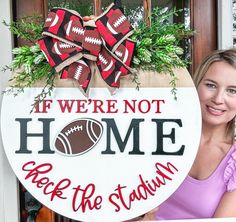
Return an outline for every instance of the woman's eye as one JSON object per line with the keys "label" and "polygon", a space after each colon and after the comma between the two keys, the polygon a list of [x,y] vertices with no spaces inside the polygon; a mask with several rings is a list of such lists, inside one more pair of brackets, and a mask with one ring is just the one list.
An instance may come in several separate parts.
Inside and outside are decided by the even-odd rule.
{"label": "woman's eye", "polygon": [[214,84],[210,83],[206,83],[206,86],[209,88],[216,88],[216,86]]}
{"label": "woman's eye", "polygon": [[227,89],[227,92],[233,95],[236,95],[236,89],[232,88],[228,88],[230,89]]}

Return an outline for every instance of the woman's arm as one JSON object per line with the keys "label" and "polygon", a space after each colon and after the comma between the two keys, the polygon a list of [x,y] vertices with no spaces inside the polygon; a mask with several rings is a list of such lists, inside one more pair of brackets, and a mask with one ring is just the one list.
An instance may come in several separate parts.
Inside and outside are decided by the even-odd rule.
{"label": "woman's arm", "polygon": [[236,188],[235,190],[228,192],[225,193],[222,198],[217,208],[213,217],[217,218],[230,217],[236,217]]}

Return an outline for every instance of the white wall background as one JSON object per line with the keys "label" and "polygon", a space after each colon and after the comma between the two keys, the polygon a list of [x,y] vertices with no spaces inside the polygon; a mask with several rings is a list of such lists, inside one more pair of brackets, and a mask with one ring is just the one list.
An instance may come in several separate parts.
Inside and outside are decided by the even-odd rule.
{"label": "white wall background", "polygon": [[221,49],[225,49],[229,48],[233,46],[233,29],[232,31],[233,23],[233,18],[232,11],[233,13],[232,6],[233,8],[232,0],[218,0],[218,13],[217,17],[218,21],[218,48]]}
{"label": "white wall background", "polygon": [[[3,150],[1,136],[0,139],[0,222],[19,222],[18,209],[18,201],[17,182],[16,178],[13,172],[10,167]],[[2,23],[3,20],[10,21],[11,15],[11,0],[0,0],[0,53],[1,51],[0,60],[0,70],[1,70],[4,65],[10,64],[12,56],[11,52],[12,44],[12,39],[11,35],[9,31]],[[1,92],[6,87],[8,79],[9,79],[10,73],[5,73],[0,71],[0,90]],[[0,94],[0,104],[2,100],[2,94]]]}

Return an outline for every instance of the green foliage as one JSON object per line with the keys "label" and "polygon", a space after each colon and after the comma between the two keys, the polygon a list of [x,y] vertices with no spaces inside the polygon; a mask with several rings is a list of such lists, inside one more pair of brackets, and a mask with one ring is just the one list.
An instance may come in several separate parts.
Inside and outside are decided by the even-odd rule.
{"label": "green foliage", "polygon": [[16,96],[20,93],[24,91],[24,88],[31,87],[36,83],[42,79],[46,79],[46,83],[45,86],[39,95],[36,96],[35,100],[41,101],[46,98],[47,95],[50,95],[54,87],[54,81],[56,74],[53,68],[49,65],[40,49],[39,45],[37,44],[31,46],[24,46],[12,49],[12,52],[15,56],[12,62],[9,66],[4,67],[4,71],[9,70],[13,71],[14,75],[9,81],[11,87],[4,93],[11,93]]}
{"label": "green foliage", "polygon": [[[173,71],[173,68],[186,67],[187,62],[179,58],[183,53],[183,49],[179,46],[181,41],[185,38],[187,38],[194,33],[190,30],[185,29],[184,24],[171,23],[170,21],[173,16],[178,14],[179,11],[173,10],[169,11],[155,8],[151,16],[151,27],[149,27],[142,21],[136,24],[135,31],[131,38],[137,42],[133,63],[134,70],[131,75],[138,88],[139,86],[137,71],[138,69],[149,70],[153,70],[158,72],[169,73],[172,77],[170,83],[174,97],[176,98],[176,82],[178,78]],[[4,21],[4,23],[10,30],[14,34],[23,39],[32,42],[31,46],[24,46],[13,49],[14,58],[11,64],[3,68],[2,71],[10,70],[16,73],[10,81],[11,83],[11,88],[7,91],[16,95],[24,90],[25,87],[31,87],[38,81],[43,79],[47,80],[45,86],[40,94],[35,98],[41,102],[46,96],[50,94],[54,87],[54,79],[57,74],[53,68],[49,65],[40,49],[37,40],[42,37],[43,24],[41,16],[32,16],[30,17],[25,17],[15,22],[8,24]],[[79,5],[77,1],[62,2],[57,0],[52,0],[48,3],[50,7],[55,6],[65,7],[79,11],[76,7]],[[88,12],[90,9],[87,5]]]}
{"label": "green foliage", "polygon": [[42,33],[43,27],[42,18],[38,16],[31,17],[25,17],[16,22],[12,22],[8,25],[4,20],[3,24],[7,26],[12,33],[23,39],[31,42],[33,46],[24,46],[15,48],[11,51],[14,56],[12,63],[2,68],[3,71],[11,70],[15,75],[9,80],[10,84],[10,88],[3,93],[11,93],[15,96],[24,91],[24,88],[31,87],[40,80],[45,79],[46,81],[45,85],[43,89],[40,94],[36,96],[35,100],[42,101],[48,95],[50,95],[54,87],[54,80],[56,75],[55,71],[48,63],[39,46],[36,42],[38,39],[42,37]]}
{"label": "green foliage", "polygon": [[15,22],[13,21],[9,24],[5,22],[7,21],[3,21],[3,24],[8,27],[10,31],[18,37],[31,42],[32,43],[33,43],[39,39],[42,35],[43,21],[43,17],[34,15],[35,16],[30,16],[24,17]]}
{"label": "green foliage", "polygon": [[81,16],[84,16],[93,14],[93,8],[91,2],[82,0],[62,0],[49,0],[48,3],[49,9],[51,9],[55,7],[59,7],[66,8],[68,9],[77,11]]}
{"label": "green foliage", "polygon": [[136,49],[133,62],[135,68],[146,70],[151,70],[164,73],[168,73],[171,75],[172,79],[170,83],[172,87],[172,93],[176,99],[176,82],[178,79],[173,70],[173,69],[182,67],[186,67],[188,62],[185,60],[179,58],[183,54],[183,50],[180,46],[180,42],[185,38],[189,38],[189,36],[193,35],[193,31],[185,28],[183,24],[171,23],[170,21],[173,16],[177,16],[180,11],[172,10],[162,10],[158,8],[154,8],[151,17],[151,25],[149,28],[144,21],[141,21],[136,28],[134,33],[131,38],[137,42]]}

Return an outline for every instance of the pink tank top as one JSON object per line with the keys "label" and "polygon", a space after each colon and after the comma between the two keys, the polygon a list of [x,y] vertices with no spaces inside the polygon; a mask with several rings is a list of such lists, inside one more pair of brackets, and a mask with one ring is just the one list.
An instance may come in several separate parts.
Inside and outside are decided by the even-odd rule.
{"label": "pink tank top", "polygon": [[168,198],[165,202],[161,204],[159,209],[156,214],[156,219],[159,220],[183,219],[206,218],[211,218],[214,214],[223,194],[230,191],[236,189],[236,141],[226,155],[212,174],[206,179],[202,180],[198,180],[191,177],[187,176],[185,180],[172,196]]}

